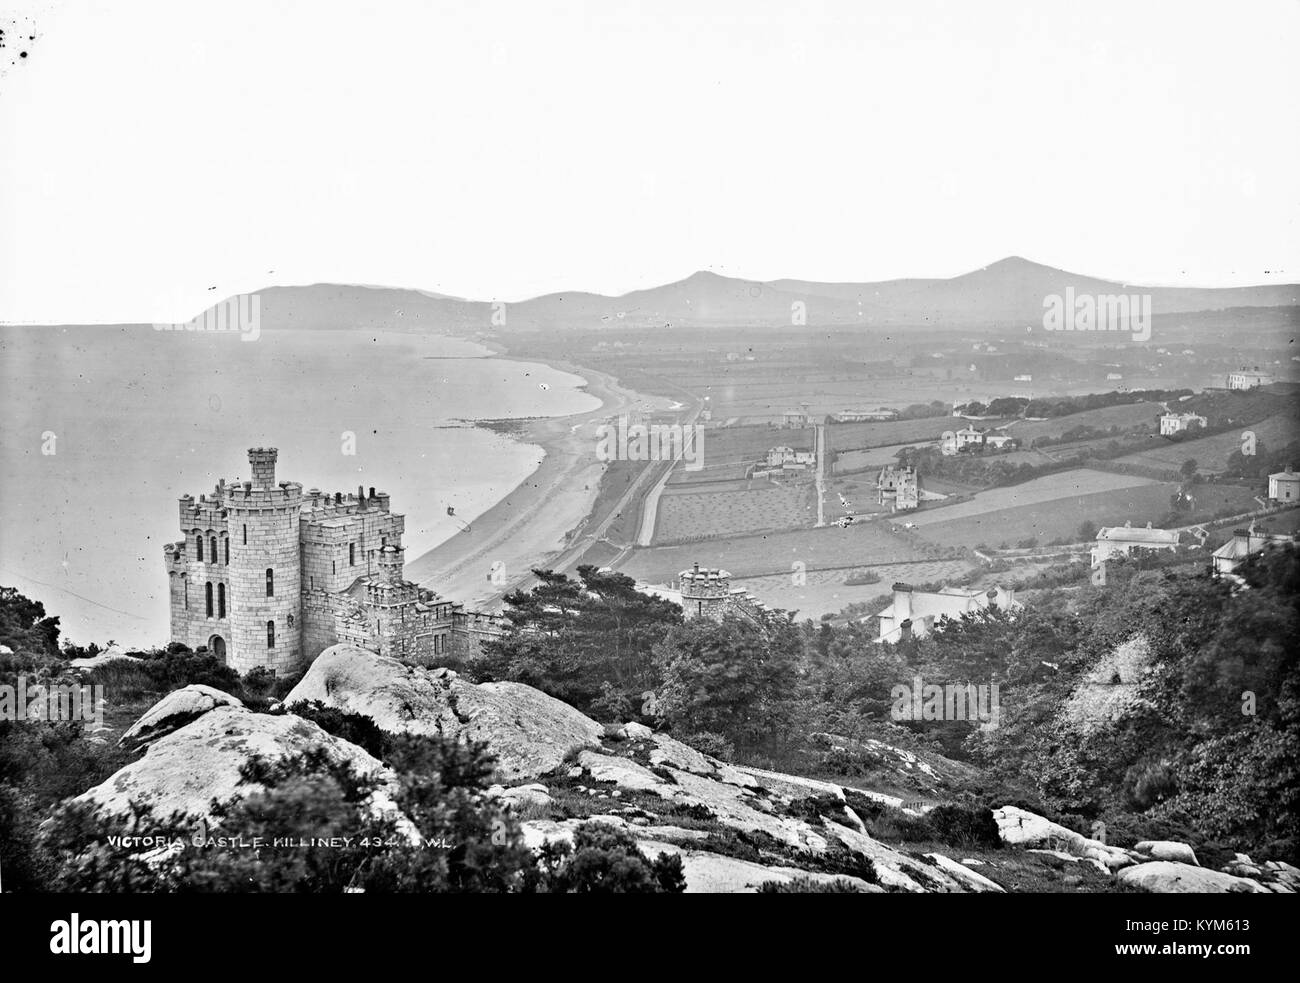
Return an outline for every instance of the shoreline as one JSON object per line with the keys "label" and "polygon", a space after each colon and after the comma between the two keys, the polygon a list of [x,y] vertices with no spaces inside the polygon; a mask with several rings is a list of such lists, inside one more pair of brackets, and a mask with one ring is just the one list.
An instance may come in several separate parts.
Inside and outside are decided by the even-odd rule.
{"label": "shoreline", "polygon": [[[643,394],[619,385],[611,375],[564,361],[514,356],[501,344],[474,339],[475,343],[490,349],[492,358],[531,364],[542,364],[585,380],[577,389],[599,398],[601,405],[595,409],[565,416],[520,419],[519,433],[504,436],[543,449],[543,461],[491,507],[471,521],[469,526],[406,564],[406,577],[450,600],[472,606],[499,595],[505,586],[559,554],[590,519],[606,465],[595,457],[595,426],[639,406],[649,408],[668,401],[664,398]],[[492,583],[491,572],[495,564],[504,565],[505,583]]]}

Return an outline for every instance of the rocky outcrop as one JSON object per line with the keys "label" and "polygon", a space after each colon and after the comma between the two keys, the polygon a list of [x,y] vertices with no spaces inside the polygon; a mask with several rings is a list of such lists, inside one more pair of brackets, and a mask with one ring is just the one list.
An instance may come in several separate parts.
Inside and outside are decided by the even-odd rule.
{"label": "rocky outcrop", "polygon": [[127,747],[139,746],[180,728],[219,706],[243,707],[242,701],[215,688],[199,684],[193,684],[168,694],[135,722],[120,738],[119,743]]}
{"label": "rocky outcrop", "polygon": [[1187,844],[1174,841],[1141,841],[1135,845],[1134,850],[1139,853],[1157,860],[1173,861],[1194,866],[1199,866],[1194,850]]}
{"label": "rocky outcrop", "polygon": [[[257,754],[273,762],[315,749],[323,749],[332,761],[348,761],[358,774],[391,782],[391,773],[377,760],[357,746],[330,735],[314,723],[290,714],[274,715],[254,713],[239,705],[218,704],[183,726],[151,741],[144,755],[74,800],[101,806],[110,813],[126,815],[132,803],[152,807],[155,816],[163,820],[176,811],[197,816],[208,816],[212,801],[227,802],[259,789],[257,785],[240,785],[240,769]],[[390,808],[386,795],[375,799],[376,809]],[[170,694],[160,706],[177,694]],[[155,712],[156,706],[141,722]]]}
{"label": "rocky outcrop", "polygon": [[396,733],[435,734],[488,742],[498,759],[498,777],[503,783],[538,777],[558,767],[568,755],[587,747],[598,747],[605,728],[573,708],[524,684],[504,682],[473,685],[451,670],[414,667],[348,644],[331,646],[320,654],[283,703],[289,709],[295,702],[319,700],[326,705],[371,717],[381,729]]}
{"label": "rocky outcrop", "polygon": [[1143,859],[1129,851],[1094,840],[1035,814],[1013,806],[1007,806],[993,811],[1001,839],[1009,845],[1062,851],[1076,857],[1097,860],[1114,871]]}
{"label": "rocky outcrop", "polygon": [[1123,883],[1159,893],[1272,893],[1255,879],[1238,877],[1225,873],[1187,864],[1169,861],[1154,861],[1129,867],[1119,872],[1118,879]]}
{"label": "rocky outcrop", "polygon": [[[705,834],[696,831],[666,827],[640,827],[628,824],[618,816],[601,815],[591,817],[591,821],[608,823],[624,829],[638,837],[637,847],[645,857],[652,860],[665,853],[681,857],[687,893],[755,893],[764,883],[788,883],[802,878],[817,883],[839,882],[863,893],[879,893],[884,889],[857,876],[805,870],[795,866],[760,863],[692,848],[689,842],[705,838]],[[524,823],[525,842],[533,849],[539,849],[544,843],[562,841],[572,843],[580,820],[567,820],[562,822],[540,821]],[[656,838],[660,836],[687,841],[685,845]]]}
{"label": "rocky outcrop", "polygon": [[120,647],[110,646],[109,648],[93,656],[70,660],[68,664],[71,670],[88,672],[110,663],[119,661],[138,662],[142,661],[139,657],[126,654]]}
{"label": "rocky outcrop", "polygon": [[896,787],[910,787],[929,795],[938,793],[952,785],[967,782],[979,773],[973,766],[946,758],[936,753],[912,751],[876,738],[857,740],[831,733],[817,732],[807,736],[811,748],[820,752],[826,769],[834,773],[854,774],[859,773],[869,776],[878,776]]}

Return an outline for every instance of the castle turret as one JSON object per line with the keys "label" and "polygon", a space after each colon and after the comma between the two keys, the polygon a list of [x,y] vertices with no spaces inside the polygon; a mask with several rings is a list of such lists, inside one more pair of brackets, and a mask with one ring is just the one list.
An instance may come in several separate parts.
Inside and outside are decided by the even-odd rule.
{"label": "castle turret", "polygon": [[252,472],[252,479],[253,487],[260,489],[269,489],[275,487],[276,462],[278,455],[278,448],[250,448],[248,453]]}
{"label": "castle turret", "polygon": [[731,574],[725,570],[702,569],[697,562],[691,570],[682,571],[679,576],[683,610],[688,618],[699,617],[721,618],[727,606],[731,591]]}
{"label": "castle turret", "polygon": [[404,568],[404,548],[388,544],[379,551],[378,563],[380,580],[384,583],[394,585],[402,583]]}
{"label": "castle turret", "polygon": [[299,525],[302,500],[302,484],[275,481],[276,448],[251,448],[248,453],[254,480],[226,487],[223,504],[227,512],[231,552],[229,573],[232,598],[230,665],[242,673],[262,665],[280,672],[293,671],[301,660],[301,571]]}

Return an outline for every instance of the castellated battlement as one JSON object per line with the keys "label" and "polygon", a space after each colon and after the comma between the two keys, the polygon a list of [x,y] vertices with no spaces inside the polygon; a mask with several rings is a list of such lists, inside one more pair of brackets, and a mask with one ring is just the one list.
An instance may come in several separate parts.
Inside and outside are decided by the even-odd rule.
{"label": "castellated battlement", "polygon": [[679,574],[680,587],[683,598],[697,598],[714,599],[727,597],[731,592],[731,573],[721,569],[703,569],[696,563],[692,569],[683,571]]}
{"label": "castellated battlement", "polygon": [[501,635],[507,626],[494,616],[471,613],[404,578],[404,516],[390,511],[388,493],[360,486],[355,493],[307,491],[297,482],[276,480],[277,448],[253,447],[248,453],[253,479],[220,480],[210,494],[180,497],[178,515],[182,540],[163,547],[171,600],[172,640],[194,649],[205,648],[242,673],[261,666],[285,673],[301,668],[328,646],[345,641],[418,664],[437,665],[471,656],[482,642]]}
{"label": "castellated battlement", "polygon": [[223,501],[224,507],[229,511],[271,510],[288,508],[299,509],[302,503],[302,484],[294,482],[282,482],[277,486],[259,486],[254,482],[246,481],[237,486],[226,486]]}
{"label": "castellated battlement", "polygon": [[706,618],[720,620],[728,616],[738,616],[759,625],[765,623],[771,612],[767,605],[759,601],[742,587],[731,587],[731,572],[721,569],[707,569],[695,564],[692,569],[680,572],[678,584],[680,603],[686,618]]}

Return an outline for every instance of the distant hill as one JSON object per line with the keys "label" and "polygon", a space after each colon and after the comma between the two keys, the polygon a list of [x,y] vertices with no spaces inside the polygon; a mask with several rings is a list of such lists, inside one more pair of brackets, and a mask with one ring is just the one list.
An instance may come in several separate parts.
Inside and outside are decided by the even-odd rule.
{"label": "distant hill", "polygon": [[924,327],[996,326],[1015,329],[1042,323],[1045,297],[1072,289],[1078,294],[1150,294],[1155,316],[1244,308],[1294,307],[1296,321],[1300,324],[1300,284],[1221,288],[1152,287],[1114,282],[1059,270],[1012,256],[975,271],[948,279],[909,279],[859,283],[829,283],[799,280],[749,281],[701,271],[682,280],[614,297],[580,291],[555,293],[507,304],[461,299],[414,289],[322,284],[298,287],[274,287],[261,291],[264,319],[272,327],[374,327],[496,333],[564,329],[699,327],[718,326],[787,327],[801,322],[831,327],[901,325]]}

